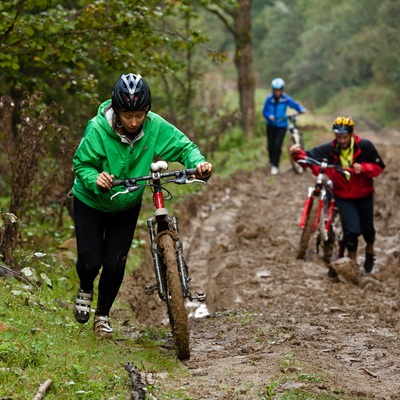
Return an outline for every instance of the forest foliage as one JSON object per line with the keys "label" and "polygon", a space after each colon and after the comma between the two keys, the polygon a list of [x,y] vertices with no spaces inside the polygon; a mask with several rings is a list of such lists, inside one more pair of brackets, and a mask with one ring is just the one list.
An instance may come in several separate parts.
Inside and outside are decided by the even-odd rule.
{"label": "forest foliage", "polygon": [[280,1],[264,6],[262,1],[254,1],[254,41],[255,67],[260,76],[260,82],[265,83],[273,76],[282,76],[286,78],[292,91],[302,93],[302,97],[308,99],[317,109],[344,89],[374,84],[391,91],[386,102],[387,115],[381,116],[383,123],[387,123],[398,115],[400,108],[399,90],[400,86],[400,44],[398,16],[400,11],[400,2],[388,0],[379,1],[373,0],[288,0]]}
{"label": "forest foliage", "polygon": [[[137,71],[150,80],[158,107],[176,122],[179,114],[195,113],[198,106],[188,110],[188,104],[195,104],[196,93],[200,95],[216,82],[220,86],[235,85],[234,52],[236,39],[229,28],[207,10],[220,3],[221,12],[239,6],[239,0],[219,2],[207,0],[137,0],[133,2],[126,0],[105,1],[9,0],[0,4],[0,67],[2,71],[0,82],[1,93],[14,96],[16,86],[27,92],[42,91],[46,102],[57,101],[66,111],[61,120],[72,129],[71,134],[79,138],[86,120],[92,115],[98,103],[109,96],[112,85],[122,72]],[[389,0],[341,0],[334,2],[327,0],[251,0],[251,7],[254,68],[259,86],[266,87],[272,78],[280,76],[286,80],[292,93],[299,93],[317,109],[344,88],[364,86],[372,83],[390,89],[387,118],[394,118],[399,110],[400,63],[398,25],[397,17],[400,11],[400,3]],[[211,74],[221,70],[226,82],[214,81]]]}

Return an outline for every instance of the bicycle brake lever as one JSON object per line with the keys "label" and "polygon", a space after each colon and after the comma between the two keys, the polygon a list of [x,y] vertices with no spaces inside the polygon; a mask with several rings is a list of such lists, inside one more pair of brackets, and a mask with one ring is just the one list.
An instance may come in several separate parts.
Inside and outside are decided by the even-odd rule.
{"label": "bicycle brake lever", "polygon": [[171,181],[175,183],[176,184],[186,184],[198,182],[201,183],[206,184],[206,182],[202,180],[194,178],[187,178],[189,177],[185,174],[180,174],[173,180]]}
{"label": "bicycle brake lever", "polygon": [[117,196],[123,194],[129,193],[129,191],[127,188],[125,191],[121,191],[114,194],[109,198],[112,200]]}
{"label": "bicycle brake lever", "polygon": [[206,185],[206,182],[202,180],[195,178],[190,179],[186,178],[186,182],[185,182],[186,184],[198,182],[198,183],[202,183],[202,184]]}

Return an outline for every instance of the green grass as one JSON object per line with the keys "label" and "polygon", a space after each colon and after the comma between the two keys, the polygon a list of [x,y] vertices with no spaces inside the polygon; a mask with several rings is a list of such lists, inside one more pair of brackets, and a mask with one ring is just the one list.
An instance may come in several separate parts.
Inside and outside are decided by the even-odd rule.
{"label": "green grass", "polygon": [[[53,385],[45,399],[107,399],[112,393],[113,399],[126,399],[131,389],[127,373],[124,368],[125,363],[129,362],[137,366],[143,372],[164,372],[186,374],[182,364],[178,362],[172,351],[160,351],[160,345],[168,335],[168,331],[139,327],[118,327],[113,340],[99,340],[94,336],[91,323],[80,325],[75,322],[72,315],[72,309],[63,305],[72,304],[72,289],[68,279],[61,276],[53,282],[53,289],[44,286],[38,290],[33,289],[14,280],[8,280],[0,286],[0,318],[2,329],[0,339],[0,395],[4,397],[24,399],[33,398],[41,383],[47,379],[52,379]],[[125,330],[134,329],[135,335],[131,339]]]}

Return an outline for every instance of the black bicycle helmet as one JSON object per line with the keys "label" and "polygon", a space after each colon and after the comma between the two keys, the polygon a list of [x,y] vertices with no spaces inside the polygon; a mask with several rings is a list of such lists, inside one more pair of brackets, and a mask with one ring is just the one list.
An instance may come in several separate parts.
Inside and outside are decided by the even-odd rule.
{"label": "black bicycle helmet", "polygon": [[129,73],[130,74],[123,74],[117,81],[114,86],[112,93],[112,107],[116,112],[127,111],[138,111],[142,110],[149,111],[151,107],[151,93],[148,85],[141,75]]}

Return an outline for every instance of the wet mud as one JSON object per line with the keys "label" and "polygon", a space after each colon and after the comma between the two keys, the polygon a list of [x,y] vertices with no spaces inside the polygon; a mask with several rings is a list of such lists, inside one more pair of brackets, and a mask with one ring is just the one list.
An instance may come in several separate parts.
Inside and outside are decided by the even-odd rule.
{"label": "wet mud", "polygon": [[[293,172],[288,161],[283,164],[281,174],[273,177],[266,168],[249,172],[239,171],[229,179],[221,180],[213,177],[201,193],[191,196],[178,213],[185,254],[192,277],[192,292],[203,291],[207,293],[206,308],[188,307],[190,328],[191,359],[185,363],[191,378],[173,382],[161,379],[157,384],[162,387],[184,387],[190,399],[257,399],[273,388],[276,398],[286,390],[301,389],[322,395],[336,393],[339,398],[382,399],[400,399],[400,312],[399,308],[400,254],[399,228],[400,224],[400,177],[399,173],[400,135],[397,131],[365,134],[374,142],[388,167],[375,181],[376,264],[371,274],[363,275],[364,245],[361,238],[358,256],[359,277],[356,281],[330,278],[321,254],[315,253],[314,238],[304,261],[295,259],[300,237],[299,221],[308,186],[315,181],[309,170],[298,176]],[[121,295],[127,299],[140,322],[155,325],[166,322],[156,295],[149,299],[141,289],[152,274],[150,258],[136,274],[126,277]],[[195,318],[196,311],[203,318]]]}

